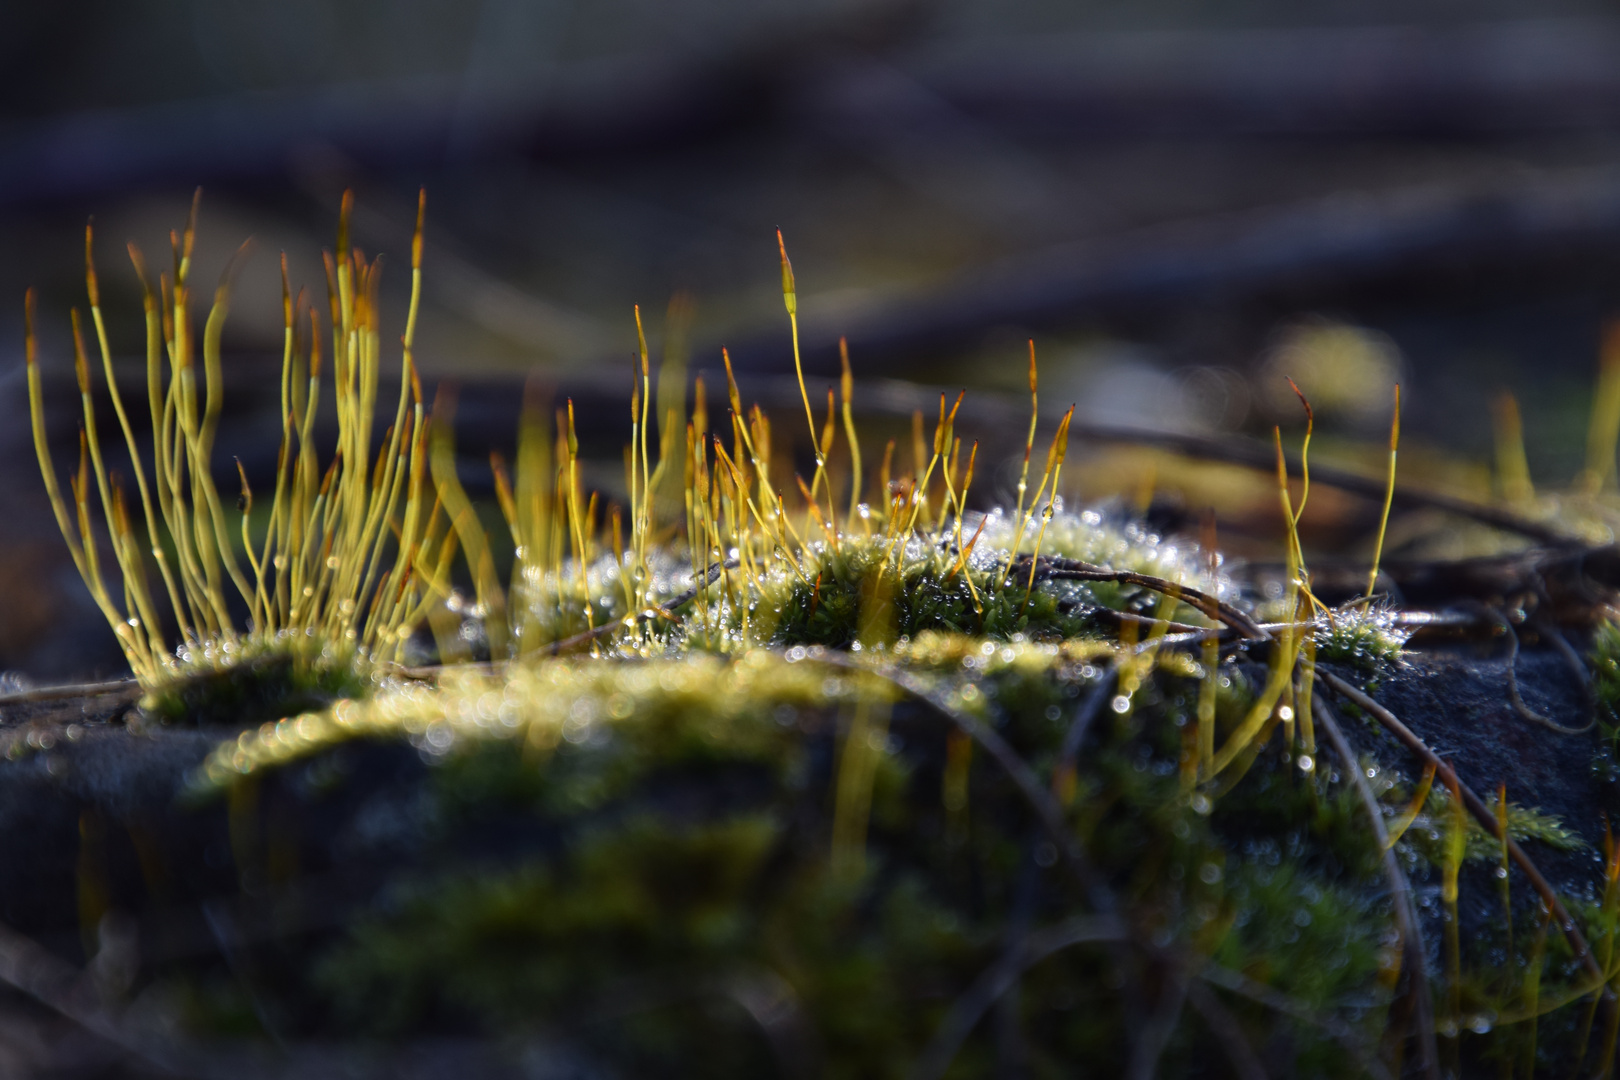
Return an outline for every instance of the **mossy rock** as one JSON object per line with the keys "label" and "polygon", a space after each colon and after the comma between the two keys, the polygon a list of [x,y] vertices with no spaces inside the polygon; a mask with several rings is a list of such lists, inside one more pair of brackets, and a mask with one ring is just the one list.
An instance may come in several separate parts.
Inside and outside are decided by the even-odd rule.
{"label": "mossy rock", "polygon": [[[223,749],[197,729],[84,725],[41,749],[39,737],[0,768],[0,825],[35,837],[0,890],[5,920],[69,955],[98,946],[82,919],[113,910],[134,915],[151,953],[126,993],[167,1009],[189,1041],[380,1039],[383,1045],[456,1034],[517,1061],[526,1050],[592,1075],[711,1074],[902,1075],[937,1051],[1014,943],[1081,938],[1030,963],[1010,995],[959,1033],[949,1075],[977,1075],[1014,1053],[1044,1069],[1084,1060],[1113,1073],[1128,1069],[1144,1010],[1175,988],[1155,957],[1195,955],[1333,1025],[1373,1055],[1392,1005],[1389,899],[1360,806],[1337,760],[1304,771],[1275,732],[1239,782],[1213,800],[1183,782],[1183,759],[1202,684],[1194,661],[1166,652],[1120,705],[1101,640],[1046,645],[927,634],[872,661],[806,648],[723,659],[548,661],[495,677],[476,673],[244,732]],[[1615,801],[1588,761],[1595,744],[1524,733],[1495,688],[1500,663],[1411,654],[1374,689],[1483,788],[1506,778],[1513,802],[1557,813],[1580,837],[1526,841],[1553,881],[1601,924],[1592,809]],[[1097,917],[1094,891],[1074,875],[1012,777],[949,719],[954,714],[981,722],[1066,799],[1088,862],[1148,944],[1121,939]],[[1274,1069],[1299,1075],[1363,1075],[1364,1067],[1331,1032],[1216,986],[1233,1025]],[[1505,939],[1488,847],[1464,868],[1466,970],[1482,971]],[[1170,1027],[1159,1068],[1164,1075],[1226,1075],[1229,1060],[1206,1024],[1188,1015]],[[1237,727],[1266,672],[1263,665],[1224,664],[1216,720],[1223,735]],[[1525,696],[1549,712],[1580,707],[1553,676],[1558,658],[1533,651],[1520,659]],[[1345,722],[1371,768],[1406,791],[1417,775],[1375,729]],[[1420,896],[1439,880],[1419,838],[1425,818],[1401,847]],[[1512,1024],[1461,1040],[1470,1061],[1524,1042]],[[1513,883],[1518,954],[1536,941],[1530,890]],[[1068,786],[1054,771],[1077,717],[1090,717]],[[228,963],[208,922],[222,911],[247,945]],[[1441,905],[1425,909],[1434,970],[1443,970]],[[1549,994],[1569,965],[1555,936],[1546,943]],[[1539,1053],[1550,1063],[1569,1055],[1552,1042],[1562,1014],[1544,1022]],[[176,935],[205,943],[176,958],[155,945]],[[1482,975],[1467,990],[1483,1009],[1497,992]],[[880,674],[897,670],[929,693],[922,699]]]}

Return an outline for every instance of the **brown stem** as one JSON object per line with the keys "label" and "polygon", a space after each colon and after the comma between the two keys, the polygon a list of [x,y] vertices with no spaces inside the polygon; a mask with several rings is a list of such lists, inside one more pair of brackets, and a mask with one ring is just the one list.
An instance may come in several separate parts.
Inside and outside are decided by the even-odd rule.
{"label": "brown stem", "polygon": [[1604,986],[1606,976],[1596,962],[1588,944],[1554,890],[1519,844],[1509,836],[1504,838],[1501,823],[1486,805],[1457,775],[1451,764],[1437,755],[1392,713],[1369,696],[1332,672],[1318,669],[1317,676],[1335,691],[1367,712],[1426,764],[1433,764],[1448,783],[1454,782],[1466,808],[1491,836],[1506,845],[1510,857],[1530,881],[1553,916],[1576,958],[1594,981],[1594,987],[1606,1000],[1611,996]]}
{"label": "brown stem", "polygon": [[1390,843],[1378,803],[1331,709],[1322,696],[1313,696],[1312,705],[1318,724],[1327,735],[1348,774],[1352,777],[1380,848],[1383,869],[1391,891],[1392,903],[1405,954],[1404,962],[1409,975],[1409,992],[1416,1010],[1416,1031],[1426,1077],[1438,1080],[1440,1075],[1432,1014],[1432,1006],[1426,968],[1426,954],[1420,926],[1412,906],[1410,885]]}
{"label": "brown stem", "polygon": [[1117,570],[1074,560],[1049,557],[1036,560],[1036,580],[1078,580],[1132,584],[1181,600],[1211,619],[1229,626],[1245,638],[1252,640],[1270,640],[1271,635],[1246,614],[1199,590],[1158,577],[1127,570]]}
{"label": "brown stem", "polygon": [[138,682],[133,679],[77,684],[39,688],[0,695],[0,707],[21,704],[86,697],[94,697],[115,695],[133,697],[141,692]]}

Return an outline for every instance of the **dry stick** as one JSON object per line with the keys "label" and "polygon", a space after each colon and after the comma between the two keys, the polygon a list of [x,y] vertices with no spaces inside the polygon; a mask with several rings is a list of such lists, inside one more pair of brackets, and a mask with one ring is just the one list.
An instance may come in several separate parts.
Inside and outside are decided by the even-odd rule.
{"label": "dry stick", "polygon": [[[1026,970],[1055,951],[1082,942],[1104,940],[1117,941],[1123,939],[1123,928],[1111,919],[1080,916],[1041,931],[1021,934],[954,1004],[938,1028],[911,1075],[918,1080],[931,1080],[942,1075],[954,1059],[964,1041],[991,1005],[1000,1000]],[[1062,802],[1065,788],[1072,788],[1074,765],[1088,727],[1112,693],[1117,679],[1117,669],[1111,668],[1088,697],[1068,729],[1052,777],[1052,792]]]}
{"label": "dry stick", "polygon": [[1417,1033],[1425,1075],[1437,1080],[1440,1075],[1426,966],[1426,953],[1421,934],[1421,927],[1412,908],[1410,885],[1393,851],[1378,803],[1329,705],[1320,695],[1313,697],[1312,706],[1316,719],[1354,782],[1379,845],[1384,872],[1390,889],[1396,922],[1402,939],[1412,998],[1417,1012]]}
{"label": "dry stick", "polygon": [[[1520,640],[1511,622],[1500,610],[1480,602],[1477,607],[1483,611],[1488,619],[1504,632],[1509,644],[1509,652],[1505,663],[1510,701],[1518,715],[1562,735],[1579,735],[1589,731],[1598,722],[1595,710],[1586,724],[1578,728],[1561,725],[1529,707],[1521,695],[1516,672],[1516,665],[1520,650]],[[1562,641],[1567,659],[1571,650],[1567,642],[1558,634],[1558,640]]]}
{"label": "dry stick", "polygon": [[[1190,457],[1239,465],[1269,472],[1274,468],[1274,457],[1269,446],[1265,447],[1211,437],[1108,426],[1076,424],[1071,433],[1075,438],[1103,442],[1164,446]],[[1391,498],[1392,505],[1403,509],[1435,508],[1546,544],[1561,546],[1579,542],[1567,532],[1526,518],[1511,511],[1436,492],[1397,486]],[[1312,482],[1381,502],[1387,497],[1385,480],[1373,479],[1349,471],[1319,464],[1312,467]],[[1294,468],[1298,461],[1290,458],[1289,467]]]}
{"label": "dry stick", "polygon": [[[1157,1074],[1160,1060],[1173,1032],[1180,1022],[1190,988],[1190,979],[1184,970],[1178,967],[1170,971],[1164,985],[1160,989],[1160,1000],[1152,1010],[1134,1042],[1125,1076],[1129,1080],[1152,1080]],[[1229,1033],[1217,1032],[1217,1036],[1224,1045]],[[1240,1074],[1248,1075],[1240,1065]],[[1234,1066],[1238,1064],[1238,1058],[1233,1057]],[[1252,1057],[1251,1049],[1245,1057]]]}
{"label": "dry stick", "polygon": [[1064,823],[1061,810],[1055,798],[1040,782],[1030,767],[995,730],[946,703],[933,689],[914,676],[900,669],[861,663],[846,655],[829,653],[817,657],[818,662],[872,675],[887,681],[947,719],[991,756],[1019,789],[1076,879],[1085,891],[1094,909],[1103,914],[1112,914],[1116,906],[1112,897],[1100,883],[1081,844]]}
{"label": "dry stick", "polygon": [[995,730],[951,706],[926,684],[903,670],[862,664],[844,654],[828,654],[818,657],[821,662],[882,678],[933,710],[967,736],[994,759],[1020,791],[1063,858],[1065,865],[1095,911],[1104,916],[1113,916],[1118,906],[1110,889],[1094,869],[1079,839],[1064,824],[1062,809],[1053,793],[1042,787],[1032,769]]}
{"label": "dry stick", "polygon": [[171,1060],[176,1055],[165,1051],[148,1038],[139,1037],[99,1005],[94,996],[83,993],[84,975],[56,957],[31,939],[8,927],[0,926],[0,981],[27,995],[88,1031],[138,1058],[149,1066],[169,1075],[194,1075],[197,1070],[183,1067]]}
{"label": "dry stick", "polygon": [[1247,639],[1259,641],[1271,640],[1271,635],[1244,613],[1199,590],[1157,577],[1126,570],[1116,570],[1079,561],[1056,558],[1043,559],[1044,568],[1036,580],[1065,580],[1102,581],[1136,585],[1181,600],[1210,618],[1231,627]]}
{"label": "dry stick", "polygon": [[1115,918],[1103,916],[1078,916],[1029,935],[1018,948],[1009,951],[982,973],[970,988],[954,1002],[912,1071],[913,1080],[934,1080],[944,1074],[968,1036],[992,1004],[1001,998],[1023,972],[1060,950],[1080,944],[1094,942],[1121,942],[1127,937],[1125,927]]}
{"label": "dry stick", "polygon": [[1243,1080],[1265,1080],[1266,1073],[1254,1050],[1243,1036],[1236,1020],[1214,995],[1198,982],[1190,982],[1187,987],[1187,1001],[1202,1017],[1224,1049],[1233,1068]]}
{"label": "dry stick", "polygon": [[[1438,756],[1413,732],[1390,711],[1343,679],[1328,671],[1318,670],[1318,677],[1335,691],[1367,712],[1426,764],[1432,764],[1448,781],[1454,779],[1465,806],[1489,834],[1500,842],[1505,841],[1495,814],[1456,774],[1451,764]],[[1594,981],[1593,990],[1608,996],[1604,986],[1606,977],[1596,962],[1588,944],[1556,893],[1518,843],[1509,836],[1505,840],[1510,857],[1530,881],[1558,922],[1559,927],[1575,956]]]}
{"label": "dry stick", "polygon": [[[1070,436],[1079,441],[1162,447],[1193,459],[1221,462],[1271,473],[1276,468],[1273,447],[1248,438],[1218,437],[1076,421],[1071,425]],[[1404,510],[1434,508],[1556,548],[1580,544],[1580,540],[1565,530],[1533,520],[1511,510],[1429,490],[1397,485],[1391,498],[1392,507]],[[1331,487],[1382,504],[1387,494],[1386,477],[1373,478],[1344,469],[1318,463],[1311,466],[1312,485]],[[1004,402],[981,397],[964,405],[964,421],[987,427],[1021,425],[1023,413]],[[880,388],[879,397],[890,396],[874,405],[872,410],[906,415],[916,401],[931,399],[936,390],[932,387],[909,387],[903,392],[892,385]],[[1285,455],[1290,470],[1301,467],[1298,455]],[[788,395],[772,392],[773,399],[786,400]]]}
{"label": "dry stick", "polygon": [[93,683],[72,684],[21,691],[0,695],[0,707],[21,704],[85,697],[94,697],[111,695],[134,696],[140,693],[139,682],[134,679],[127,679]]}
{"label": "dry stick", "polygon": [[1300,1002],[1236,971],[1211,963],[1197,971],[1197,978],[1325,1032],[1338,1042],[1357,1059],[1358,1066],[1377,1080],[1391,1080],[1390,1074],[1381,1062],[1369,1054],[1352,1029],[1340,1021],[1317,1015]]}

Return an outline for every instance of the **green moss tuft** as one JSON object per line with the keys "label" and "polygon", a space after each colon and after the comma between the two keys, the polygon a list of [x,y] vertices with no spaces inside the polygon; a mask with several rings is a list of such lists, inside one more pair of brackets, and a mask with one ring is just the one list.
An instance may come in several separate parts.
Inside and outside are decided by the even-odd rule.
{"label": "green moss tuft", "polygon": [[1397,625],[1394,612],[1384,607],[1363,608],[1357,605],[1350,605],[1318,618],[1314,634],[1317,660],[1346,664],[1368,671],[1398,660],[1410,632]]}
{"label": "green moss tuft", "polygon": [[212,642],[204,649],[180,650],[174,675],[150,688],[140,701],[142,712],[162,722],[203,725],[250,726],[296,714],[326,708],[337,700],[364,698],[375,688],[370,665],[355,650],[339,648],[310,636],[288,632],[268,641],[254,636],[229,643]]}

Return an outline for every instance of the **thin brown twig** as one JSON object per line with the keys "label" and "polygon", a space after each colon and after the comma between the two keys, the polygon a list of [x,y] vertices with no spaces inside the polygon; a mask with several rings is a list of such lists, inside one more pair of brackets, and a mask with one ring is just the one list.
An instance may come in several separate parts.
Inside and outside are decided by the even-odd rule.
{"label": "thin brown twig", "polygon": [[1197,978],[1325,1032],[1341,1044],[1356,1058],[1359,1065],[1376,1080],[1391,1080],[1389,1072],[1377,1058],[1369,1054],[1353,1030],[1340,1021],[1319,1015],[1297,1000],[1236,971],[1210,962],[1198,971]]}
{"label": "thin brown twig", "polygon": [[1432,1003],[1426,969],[1426,953],[1420,924],[1412,907],[1410,884],[1390,844],[1379,805],[1331,708],[1321,695],[1313,695],[1312,708],[1319,726],[1326,734],[1347,773],[1353,780],[1379,846],[1384,873],[1390,889],[1395,917],[1402,941],[1410,993],[1417,1012],[1416,1031],[1425,1076],[1437,1080],[1440,1075],[1432,1012]]}
{"label": "thin brown twig", "polygon": [[1236,1019],[1202,983],[1195,980],[1187,983],[1187,1001],[1202,1017],[1225,1051],[1232,1066],[1242,1080],[1265,1080],[1267,1075],[1253,1048],[1243,1035]]}
{"label": "thin brown twig", "polygon": [[160,1045],[152,1032],[136,1034],[83,991],[87,984],[83,974],[55,956],[31,939],[8,927],[0,925],[0,981],[27,995],[91,1033],[167,1075],[195,1075],[199,1070],[179,1064],[174,1049]]}
{"label": "thin brown twig", "polygon": [[970,988],[954,1002],[912,1071],[913,1080],[934,1080],[945,1072],[963,1043],[991,1005],[1007,991],[1019,975],[1052,954],[1078,944],[1102,941],[1116,942],[1125,939],[1124,927],[1113,917],[1077,916],[1057,925],[1029,934],[1018,947],[1010,949],[980,975]]}
{"label": "thin brown twig", "polygon": [[[1166,446],[1188,457],[1223,462],[1269,471],[1275,466],[1271,448],[1232,439],[1096,425],[1075,424],[1070,431],[1074,438],[1105,442]],[[1392,504],[1402,509],[1427,508],[1438,509],[1546,544],[1564,546],[1579,542],[1565,532],[1504,509],[1436,492],[1398,485],[1394,489]],[[1385,479],[1368,477],[1335,467],[1312,463],[1311,481],[1380,502],[1386,497]],[[1297,458],[1288,459],[1289,469],[1299,469]]]}
{"label": "thin brown twig", "polygon": [[1593,988],[1607,998],[1611,996],[1605,985],[1606,978],[1574,920],[1551,886],[1519,844],[1510,836],[1504,837],[1501,824],[1494,813],[1457,775],[1452,765],[1434,752],[1389,710],[1343,679],[1328,671],[1319,668],[1316,676],[1339,694],[1367,712],[1426,764],[1432,764],[1448,783],[1454,781],[1466,808],[1492,837],[1505,844],[1513,861],[1526,876],[1556,920],[1575,957],[1593,980]]}
{"label": "thin brown twig", "polygon": [[1103,913],[1113,913],[1115,906],[1112,897],[1102,885],[1077,837],[1065,826],[1061,809],[1052,795],[1040,782],[1031,768],[994,729],[950,705],[932,688],[909,673],[886,665],[862,663],[844,654],[828,652],[816,655],[820,663],[869,674],[893,685],[910,697],[928,706],[959,729],[991,756],[1019,789],[1096,910]]}
{"label": "thin brown twig", "polygon": [[[1207,617],[1230,627],[1249,640],[1270,640],[1271,636],[1246,614],[1212,596],[1194,588],[1151,575],[1128,570],[1118,570],[1079,561],[1052,557],[1046,557],[1035,561],[1035,580],[1074,580],[1132,584],[1183,601]],[[1021,573],[1029,561],[1026,557],[1015,564],[1015,572]]]}
{"label": "thin brown twig", "polygon": [[124,679],[110,681],[64,685],[32,689],[0,695],[0,707],[22,704],[78,698],[116,695],[133,697],[139,695],[141,688],[135,679]]}
{"label": "thin brown twig", "polygon": [[1169,971],[1160,989],[1159,1000],[1136,1035],[1125,1075],[1126,1080],[1152,1080],[1158,1073],[1159,1063],[1174,1031],[1181,1019],[1191,985],[1188,973],[1178,965]]}
{"label": "thin brown twig", "polygon": [[1476,606],[1484,612],[1489,620],[1504,633],[1509,644],[1509,650],[1505,666],[1510,702],[1519,716],[1561,735],[1579,735],[1589,731],[1596,723],[1595,712],[1584,726],[1576,728],[1561,725],[1531,708],[1522,698],[1516,672],[1516,666],[1521,647],[1518,634],[1510,621],[1499,609],[1480,603]]}

